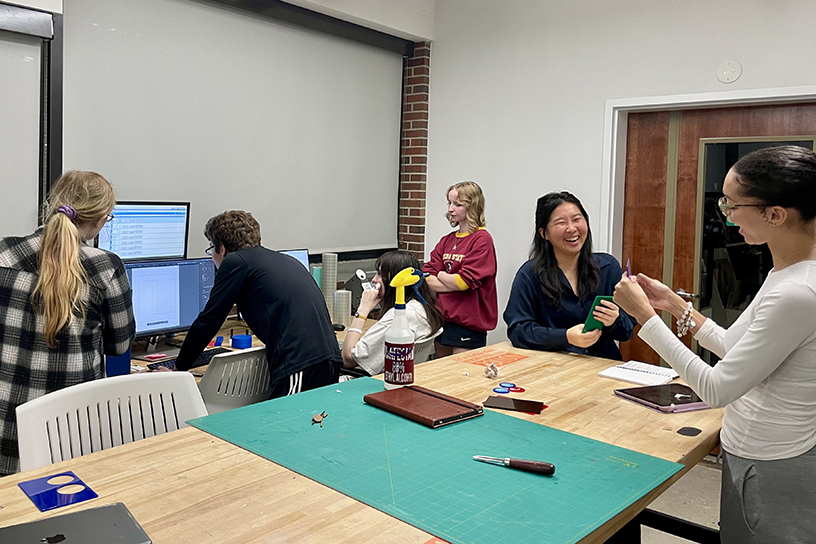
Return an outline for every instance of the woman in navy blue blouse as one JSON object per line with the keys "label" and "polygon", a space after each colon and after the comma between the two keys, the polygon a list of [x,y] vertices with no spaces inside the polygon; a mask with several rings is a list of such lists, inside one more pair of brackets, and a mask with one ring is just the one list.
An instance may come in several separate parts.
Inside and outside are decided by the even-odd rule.
{"label": "woman in navy blue blouse", "polygon": [[621,360],[621,355],[615,341],[627,341],[632,337],[634,325],[633,319],[612,302],[604,301],[594,311],[594,317],[605,325],[603,329],[582,333],[583,326],[597,295],[611,295],[622,274],[621,266],[613,256],[603,253],[593,253],[588,216],[580,201],[569,192],[548,193],[538,200],[536,212],[536,230],[529,260],[517,272],[503,317],[508,326],[508,336],[514,346],[521,348],[554,351],[567,351],[612,359]]}

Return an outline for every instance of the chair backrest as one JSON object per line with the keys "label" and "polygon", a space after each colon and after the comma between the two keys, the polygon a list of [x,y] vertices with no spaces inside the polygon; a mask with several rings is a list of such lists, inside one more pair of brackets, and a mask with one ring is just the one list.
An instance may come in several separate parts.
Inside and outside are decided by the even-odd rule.
{"label": "chair backrest", "polygon": [[118,376],[86,382],[53,392],[18,406],[16,412],[21,470],[28,470],[186,427],[187,420],[208,415],[192,374],[184,372],[161,372]]}
{"label": "chair backrest", "polygon": [[440,329],[432,335],[422,340],[415,343],[414,352],[414,364],[425,363],[434,352],[434,340],[444,331],[440,326]]}
{"label": "chair backrest", "polygon": [[217,355],[211,360],[199,384],[199,388],[204,401],[210,414],[219,412],[267,400],[271,393],[270,375],[266,355],[266,348],[262,346]]}

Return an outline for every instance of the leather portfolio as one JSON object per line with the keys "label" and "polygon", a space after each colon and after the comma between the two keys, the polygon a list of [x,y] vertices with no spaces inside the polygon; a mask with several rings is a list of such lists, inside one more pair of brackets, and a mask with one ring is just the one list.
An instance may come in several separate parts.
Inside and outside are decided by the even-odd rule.
{"label": "leather portfolio", "polygon": [[386,390],[365,395],[363,400],[369,404],[430,427],[435,428],[450,424],[459,421],[483,415],[483,407],[466,401],[418,386],[407,386],[391,390]]}

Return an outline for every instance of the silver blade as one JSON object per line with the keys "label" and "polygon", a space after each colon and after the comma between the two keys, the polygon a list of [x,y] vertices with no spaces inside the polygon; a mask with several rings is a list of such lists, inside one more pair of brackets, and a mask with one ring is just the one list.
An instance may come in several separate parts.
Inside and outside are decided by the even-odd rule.
{"label": "silver blade", "polygon": [[500,458],[491,457],[485,456],[477,455],[472,457],[474,458],[472,459],[482,462],[499,465],[504,466],[504,459]]}

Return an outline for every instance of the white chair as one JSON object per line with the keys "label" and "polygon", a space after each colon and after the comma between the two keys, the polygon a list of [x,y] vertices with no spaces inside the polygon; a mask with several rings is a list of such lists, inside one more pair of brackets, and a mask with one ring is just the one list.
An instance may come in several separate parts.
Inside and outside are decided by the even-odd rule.
{"label": "white chair", "polygon": [[438,331],[429,337],[415,343],[414,352],[414,364],[425,363],[434,352],[434,340],[444,331],[441,327]]}
{"label": "white chair", "polygon": [[168,372],[119,376],[90,381],[53,392],[18,406],[16,412],[21,470],[33,469],[186,427],[186,420],[208,415],[192,374],[184,372]]}
{"label": "white chair", "polygon": [[270,375],[266,355],[266,348],[262,346],[217,355],[211,360],[199,384],[200,391],[209,413],[211,414],[267,400],[271,393]]}

